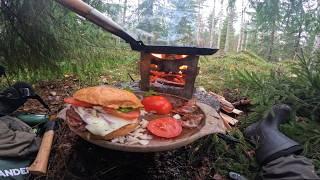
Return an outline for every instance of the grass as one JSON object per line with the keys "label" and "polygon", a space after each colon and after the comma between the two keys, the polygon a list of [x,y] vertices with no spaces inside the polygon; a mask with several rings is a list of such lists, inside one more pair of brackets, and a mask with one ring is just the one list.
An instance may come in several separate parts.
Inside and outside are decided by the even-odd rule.
{"label": "grass", "polygon": [[207,89],[218,92],[223,90],[229,87],[228,83],[232,82],[233,77],[235,70],[241,70],[245,69],[251,72],[254,72],[264,74],[268,73],[271,69],[277,67],[274,64],[268,63],[259,57],[251,53],[243,52],[239,54],[231,54],[220,56],[214,56],[202,57],[200,61],[200,72],[197,78],[196,85],[205,87]]}
{"label": "grass", "polygon": [[[81,84],[92,85],[103,82],[113,84],[117,82],[130,81],[128,73],[136,80],[140,79],[138,69],[139,53],[126,49],[120,49],[116,50],[104,49],[105,50],[95,51],[90,53],[90,56],[86,55],[85,52],[74,52],[74,54],[79,54],[84,58],[71,57],[58,61],[56,67],[42,67],[35,69],[23,69],[14,74],[9,74],[10,79],[14,81],[24,81],[34,83],[42,80],[47,81],[55,79],[59,79],[69,75],[75,75],[80,78]],[[251,53],[245,52],[239,54],[233,54],[222,56],[211,56],[201,57],[200,62],[199,60],[200,71],[196,81],[196,86],[202,86],[213,91],[220,91],[228,87],[228,83],[236,69],[247,69],[254,72],[263,73],[267,73],[270,69],[274,68],[274,65],[266,62],[259,57]]]}
{"label": "grass", "polygon": [[[58,61],[56,67],[42,67],[35,69],[23,69],[14,74],[8,72],[11,80],[16,81],[24,81],[34,83],[43,80],[47,81],[55,79],[60,79],[67,75],[74,75],[78,76],[82,84],[91,85],[99,83],[102,81],[112,84],[123,81],[130,81],[128,73],[135,79],[139,79],[138,67],[139,53],[126,49],[104,49],[92,52],[86,55],[86,52],[74,52],[74,57],[71,57]],[[254,72],[263,73],[267,73],[270,69],[274,68],[274,65],[266,62],[259,57],[251,53],[244,52],[240,54],[233,54],[222,56],[211,56],[201,57],[200,62],[199,60],[200,71],[196,81],[196,85],[205,87],[207,89],[214,91],[220,91],[228,87],[226,83],[230,81],[235,70],[238,69],[247,69]],[[81,59],[77,58],[76,54],[82,57]],[[94,49],[88,49],[89,51]]]}
{"label": "grass", "polygon": [[[64,76],[75,75],[79,78],[81,84],[86,85],[94,85],[102,82],[111,84],[116,82],[123,81],[129,81],[130,79],[128,73],[137,79],[137,67],[136,63],[139,58],[139,54],[130,50],[126,49],[111,50],[109,49],[105,49],[95,52],[88,53],[88,55],[81,55],[82,58],[80,59],[72,57],[57,61],[56,66],[54,67],[42,67],[35,69],[27,69],[20,70],[16,73],[12,74],[8,71],[9,77],[12,81],[24,81],[28,82],[33,83],[40,81],[48,81],[56,79],[60,79],[64,77]],[[84,53],[83,51],[78,53]]]}

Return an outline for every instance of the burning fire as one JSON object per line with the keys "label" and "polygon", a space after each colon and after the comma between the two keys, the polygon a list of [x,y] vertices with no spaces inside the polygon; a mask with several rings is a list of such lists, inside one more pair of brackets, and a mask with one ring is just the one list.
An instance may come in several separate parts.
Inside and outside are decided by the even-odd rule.
{"label": "burning fire", "polygon": [[158,65],[154,64],[150,64],[151,71],[152,70],[157,70],[158,69]]}
{"label": "burning fire", "polygon": [[[172,71],[167,72],[164,70],[159,68],[159,65],[151,63],[150,66],[150,77],[149,81],[151,85],[154,84],[159,84],[172,86],[177,87],[184,87],[186,82],[186,75],[187,77],[186,71],[188,68],[188,66],[186,65],[181,65],[177,67],[175,67],[175,66],[170,69]],[[169,59],[170,61],[170,56],[169,56],[166,54],[151,54],[154,56],[159,58],[163,58],[167,60]],[[188,55],[172,55],[171,57],[177,58],[177,56],[181,57],[185,57]]]}
{"label": "burning fire", "polygon": [[177,73],[172,72],[166,73],[168,72],[163,72],[151,70],[150,73],[150,83],[154,83],[156,82],[162,84],[179,87],[184,87],[185,83],[185,78],[186,76],[181,70]]}
{"label": "burning fire", "polygon": [[179,67],[179,70],[187,70],[188,68],[188,66],[187,65],[183,65]]}
{"label": "burning fire", "polygon": [[161,54],[151,53],[151,55],[160,59],[174,60],[181,59],[188,57],[188,55],[184,55],[168,54]]}

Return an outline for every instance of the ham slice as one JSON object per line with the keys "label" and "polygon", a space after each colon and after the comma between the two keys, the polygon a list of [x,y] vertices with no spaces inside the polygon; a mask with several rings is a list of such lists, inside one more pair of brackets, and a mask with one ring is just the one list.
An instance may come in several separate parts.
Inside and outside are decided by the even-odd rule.
{"label": "ham slice", "polygon": [[181,120],[183,121],[181,121],[182,123],[182,127],[189,128],[194,128],[198,127],[201,123],[202,119],[204,118],[203,114],[187,114],[183,116]]}
{"label": "ham slice", "polygon": [[87,124],[81,119],[81,117],[77,114],[79,113],[76,113],[73,107],[70,107],[66,112],[66,114],[68,114],[67,118],[66,118],[68,122],[68,124],[74,128],[75,129],[82,132],[82,131],[86,131],[85,125]]}
{"label": "ham slice", "polygon": [[188,102],[181,106],[173,110],[173,112],[178,114],[179,115],[180,115],[182,127],[187,128],[194,128],[198,127],[201,123],[203,118],[204,118],[204,115],[202,114],[197,113],[198,107],[197,105],[196,107],[196,100],[194,99],[192,99],[188,101]]}
{"label": "ham slice", "polygon": [[193,113],[199,108],[196,105],[196,100],[194,99],[192,99],[190,100],[182,106],[177,108],[173,110],[174,113],[183,114],[181,115],[186,114]]}

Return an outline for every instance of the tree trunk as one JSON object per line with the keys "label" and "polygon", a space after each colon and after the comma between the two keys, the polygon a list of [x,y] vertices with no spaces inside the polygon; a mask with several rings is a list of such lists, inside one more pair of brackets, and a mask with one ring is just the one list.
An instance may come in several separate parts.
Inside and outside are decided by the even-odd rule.
{"label": "tree trunk", "polygon": [[224,51],[225,53],[229,51],[229,41],[228,40],[230,35],[227,35],[231,33],[227,31],[230,31],[229,27],[230,17],[228,17],[227,20],[227,29],[225,42]]}
{"label": "tree trunk", "polygon": [[215,14],[216,0],[214,0],[214,4],[212,12],[211,28],[210,33],[210,47],[213,48],[213,46],[216,44],[214,44],[215,28]]}
{"label": "tree trunk", "polygon": [[257,25],[254,26],[256,26],[254,31],[253,38],[253,44],[256,48],[257,45],[258,37],[258,29]]}
{"label": "tree trunk", "polygon": [[122,21],[122,25],[125,25],[126,19],[127,3],[127,0],[124,0],[124,2],[123,7],[124,5],[123,10],[123,14]]}
{"label": "tree trunk", "polygon": [[257,32],[257,39],[256,41],[257,45],[255,51],[259,52],[257,53],[260,54],[265,53],[264,50],[266,48],[264,44],[264,42],[265,34],[258,31]]}
{"label": "tree trunk", "polygon": [[231,33],[230,35],[231,31],[230,33],[231,29],[230,26],[231,18],[229,15],[227,23],[227,28],[226,37],[224,51],[225,53],[229,52],[230,46],[230,42],[231,36],[230,38]]}
{"label": "tree trunk", "polygon": [[301,36],[302,32],[302,24],[300,24],[298,32],[298,36],[296,38],[294,48],[294,58],[295,58],[299,51],[300,45]]}
{"label": "tree trunk", "polygon": [[198,10],[197,24],[198,23],[196,34],[196,38],[197,46],[200,46],[200,38],[201,24],[201,13],[200,15],[201,11],[201,2],[199,1],[198,7],[199,5]]}
{"label": "tree trunk", "polygon": [[228,16],[227,29],[226,39],[224,51],[225,53],[230,51],[231,50],[232,32],[233,25],[234,15],[234,8],[230,7],[229,10]]}
{"label": "tree trunk", "polygon": [[239,37],[237,45],[237,52],[239,52],[243,49],[241,47],[243,43],[242,40],[243,42],[244,30],[244,26],[243,28],[244,24],[244,13],[245,9],[244,4],[244,0],[242,0],[242,6],[241,17],[240,30]]}
{"label": "tree trunk", "polygon": [[[318,33],[315,37],[314,45],[313,49],[313,53],[320,53],[320,33]],[[320,14],[320,7],[319,9],[320,5],[320,0],[318,0],[317,3],[318,8],[317,13],[319,17]]]}
{"label": "tree trunk", "polygon": [[320,52],[320,34],[317,34],[315,38],[313,50],[314,54],[316,52]]}
{"label": "tree trunk", "polygon": [[138,20],[138,25],[140,22],[140,7],[139,9],[140,4],[140,0],[137,0],[138,7],[137,10],[137,14],[138,18],[137,16]]}
{"label": "tree trunk", "polygon": [[243,37],[241,46],[240,51],[245,50],[246,52],[247,48],[247,38],[248,34],[247,29],[247,23],[245,23],[244,28]]}
{"label": "tree trunk", "polygon": [[274,26],[273,24],[272,29],[270,36],[270,40],[269,44],[268,51],[267,59],[270,61],[272,60],[272,56],[274,43],[275,33],[275,26],[274,28],[275,24]]}
{"label": "tree trunk", "polygon": [[223,17],[222,19],[223,14],[223,10],[224,0],[221,0],[221,7],[218,17],[219,15],[219,29],[217,43],[217,48],[220,48],[221,46],[221,38],[222,34],[223,22]]}

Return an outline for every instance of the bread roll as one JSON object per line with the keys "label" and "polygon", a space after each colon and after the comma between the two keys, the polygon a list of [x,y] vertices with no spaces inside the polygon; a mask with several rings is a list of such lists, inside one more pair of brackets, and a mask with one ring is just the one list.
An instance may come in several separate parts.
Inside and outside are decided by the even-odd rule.
{"label": "bread roll", "polygon": [[81,89],[75,92],[73,96],[75,99],[92,104],[110,108],[117,109],[121,107],[124,108],[136,108],[143,107],[140,100],[132,93],[128,91],[108,86],[97,86],[95,87],[90,87]]}

